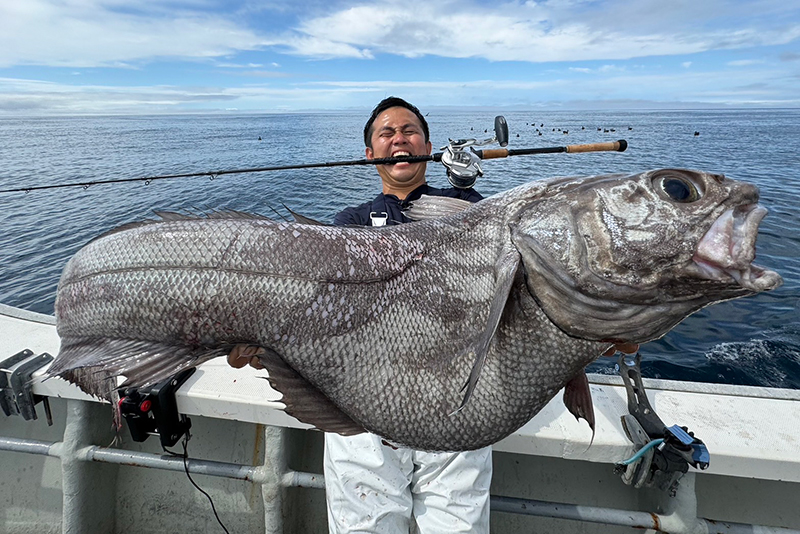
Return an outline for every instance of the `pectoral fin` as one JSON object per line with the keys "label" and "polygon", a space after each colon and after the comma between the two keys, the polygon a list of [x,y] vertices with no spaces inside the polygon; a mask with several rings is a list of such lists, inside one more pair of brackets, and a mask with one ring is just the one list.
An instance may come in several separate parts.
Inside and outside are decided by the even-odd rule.
{"label": "pectoral fin", "polygon": [[595,419],[591,394],[588,378],[584,370],[582,371],[570,380],[565,387],[563,400],[567,408],[578,420],[582,418],[586,420],[592,431],[592,437],[590,447],[595,435]]}
{"label": "pectoral fin", "polygon": [[472,395],[476,386],[487,357],[489,345],[494,336],[501,319],[512,286],[520,264],[520,256],[515,248],[506,252],[498,261],[495,266],[496,279],[495,292],[490,308],[489,316],[484,330],[472,347],[475,355],[475,362],[472,368],[469,378],[462,391],[466,390],[462,403],[451,415],[453,415],[463,409]]}

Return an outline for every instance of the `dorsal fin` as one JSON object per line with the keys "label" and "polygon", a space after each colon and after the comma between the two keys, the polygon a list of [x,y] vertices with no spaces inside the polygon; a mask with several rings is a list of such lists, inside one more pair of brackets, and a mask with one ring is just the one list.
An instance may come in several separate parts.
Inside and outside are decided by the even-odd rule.
{"label": "dorsal fin", "polygon": [[154,210],[154,213],[159,219],[151,219],[126,223],[109,230],[93,238],[89,243],[114,234],[128,230],[167,221],[222,219],[255,220],[274,220],[267,216],[234,210],[220,210],[197,213],[181,212],[162,210]]}
{"label": "dorsal fin", "polygon": [[189,220],[218,219],[249,220],[272,220],[270,217],[262,215],[234,210],[215,210],[199,213],[186,213],[170,211],[154,210],[154,212],[162,221]]}
{"label": "dorsal fin", "polygon": [[196,347],[144,340],[111,338],[79,338],[63,337],[58,355],[45,376],[60,376],[75,384],[87,393],[111,401],[113,390],[117,388],[116,377],[123,376],[127,379],[120,386],[140,387],[154,384],[190,367],[195,367],[212,358],[227,355],[230,351],[231,345],[223,345],[216,347]]}
{"label": "dorsal fin", "polygon": [[330,226],[330,225],[318,221],[312,218],[303,215],[294,211],[288,207],[284,203],[283,206],[293,217],[296,222],[302,224],[314,225],[323,226]]}
{"label": "dorsal fin", "polygon": [[449,197],[422,195],[419,199],[411,202],[408,208],[404,210],[405,216],[413,221],[417,221],[438,218],[460,212],[474,205],[474,203],[470,201]]}

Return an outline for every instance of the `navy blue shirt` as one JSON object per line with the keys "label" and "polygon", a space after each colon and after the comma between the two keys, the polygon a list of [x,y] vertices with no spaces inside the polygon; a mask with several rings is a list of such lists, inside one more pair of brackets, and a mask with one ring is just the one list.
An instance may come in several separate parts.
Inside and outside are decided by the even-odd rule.
{"label": "navy blue shirt", "polygon": [[448,188],[444,189],[436,188],[423,184],[411,192],[405,200],[399,200],[397,196],[380,194],[373,200],[357,206],[345,208],[335,216],[333,224],[337,226],[357,225],[362,226],[369,226],[373,225],[369,214],[373,213],[378,217],[387,216],[386,225],[392,225],[411,222],[401,211],[411,202],[418,199],[423,195],[451,197],[474,202],[484,199],[475,189]]}

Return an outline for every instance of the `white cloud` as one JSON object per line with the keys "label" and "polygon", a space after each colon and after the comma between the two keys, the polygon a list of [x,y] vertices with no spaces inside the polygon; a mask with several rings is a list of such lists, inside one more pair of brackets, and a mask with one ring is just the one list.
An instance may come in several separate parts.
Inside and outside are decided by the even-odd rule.
{"label": "white cloud", "polygon": [[[750,4],[728,0],[689,1],[638,0],[506,2],[408,0],[402,4],[381,0],[366,4],[351,0],[289,4],[231,4],[215,0],[141,1],[135,4],[121,0],[7,0],[0,3],[0,66],[35,65],[83,67],[136,65],[159,58],[197,59],[228,56],[241,51],[270,47],[302,57],[372,59],[383,53],[408,57],[433,56],[531,62],[617,60],[659,55],[691,54],[708,50],[783,44],[800,37],[800,26],[790,23],[799,11],[781,0],[760,0],[755,11]],[[287,27],[271,27],[273,19],[286,21]]]}
{"label": "white cloud", "polygon": [[220,62],[215,64],[215,66],[222,68],[240,69],[263,68],[264,66],[263,64],[255,63],[249,63],[243,64],[227,62]]}
{"label": "white cloud", "polygon": [[692,63],[691,61],[687,61],[682,63],[681,64],[682,67],[687,69],[691,67]]}
{"label": "white cloud", "polygon": [[177,109],[181,106],[206,102],[223,102],[236,99],[235,95],[227,94],[224,89],[214,88],[199,88],[191,89],[166,86],[114,86],[86,85],[78,86],[32,80],[0,78],[0,112],[23,114],[36,113],[41,110],[50,113],[82,113],[87,114],[164,112]]}
{"label": "white cloud", "polygon": [[754,20],[744,23],[746,27],[727,28],[723,19],[717,20],[717,13],[726,13],[727,18],[737,14],[736,3],[725,1],[665,3],[659,0],[593,2],[560,2],[493,4],[489,7],[473,3],[412,1],[401,4],[382,2],[341,9],[325,15],[305,19],[283,43],[295,54],[313,57],[371,57],[379,53],[416,57],[427,55],[461,58],[480,57],[495,61],[523,61],[534,62],[626,59],[645,56],[690,54],[710,50],[785,43],[800,37],[800,26],[772,24]]}
{"label": "white cloud", "polygon": [[147,6],[147,12],[126,9],[122,3],[111,0],[69,0],[58,3],[46,0],[26,0],[22,1],[3,1],[0,7],[0,66],[25,65],[67,66],[78,67],[118,66],[161,57],[199,58],[216,57],[242,50],[258,49],[263,41],[256,33],[225,18],[196,9],[192,11],[185,9],[166,11],[154,4]]}

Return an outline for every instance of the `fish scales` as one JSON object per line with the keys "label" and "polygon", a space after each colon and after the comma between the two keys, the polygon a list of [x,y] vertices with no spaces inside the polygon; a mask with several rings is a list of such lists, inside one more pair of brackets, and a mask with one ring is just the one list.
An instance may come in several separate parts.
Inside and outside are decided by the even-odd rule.
{"label": "fish scales", "polygon": [[[566,384],[615,342],[644,342],[661,336],[686,316],[710,303],[778,287],[780,276],[751,264],[758,222],[757,191],[751,186],[699,171],[663,170],[637,174],[555,179],[519,187],[442,218],[386,228],[345,228],[278,222],[224,213],[207,218],[171,217],[163,221],[129,225],[92,241],[72,258],[63,273],[55,303],[62,348],[49,373],[64,376],[94,394],[111,397],[107,377],[126,376],[131,386],[153,383],[181,369],[227,353],[234,344],[247,343],[266,348],[262,361],[291,413],[320,428],[332,427],[328,416],[337,418],[337,429],[372,431],[396,443],[426,450],[465,450],[492,444],[525,424]],[[694,187],[699,198],[689,202],[669,196],[679,187]],[[731,211],[738,231],[725,233],[728,226],[713,223]],[[720,252],[736,239],[737,258]],[[320,408],[303,404],[309,398]]]}

